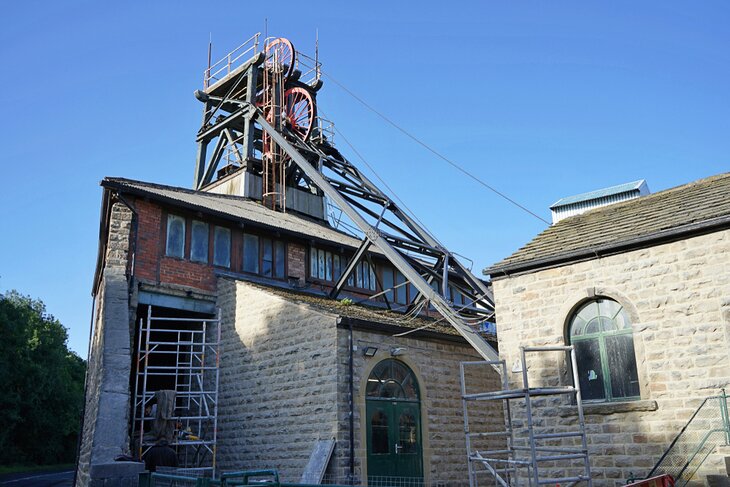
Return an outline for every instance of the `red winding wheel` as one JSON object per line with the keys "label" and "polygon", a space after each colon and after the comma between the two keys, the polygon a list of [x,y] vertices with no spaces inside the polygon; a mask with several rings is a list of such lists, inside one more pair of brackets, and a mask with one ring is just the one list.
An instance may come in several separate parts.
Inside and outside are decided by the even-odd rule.
{"label": "red winding wheel", "polygon": [[267,45],[266,52],[266,64],[271,67],[275,65],[282,66],[283,70],[283,76],[285,79],[290,76],[294,69],[296,61],[296,52],[292,44],[288,39],[282,38],[276,38]]}
{"label": "red winding wheel", "polygon": [[311,133],[315,122],[316,114],[316,106],[312,97],[309,91],[300,87],[295,87],[287,90],[284,95],[285,101],[285,111],[282,115],[287,127],[296,134],[303,140],[307,140]]}

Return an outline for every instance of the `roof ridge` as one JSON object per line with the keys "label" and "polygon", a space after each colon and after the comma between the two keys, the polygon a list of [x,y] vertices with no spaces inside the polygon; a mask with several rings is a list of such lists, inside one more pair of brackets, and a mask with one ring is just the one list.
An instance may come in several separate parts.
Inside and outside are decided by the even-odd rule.
{"label": "roof ridge", "polygon": [[685,234],[700,231],[706,227],[705,223],[714,221],[721,217],[730,217],[730,171],[697,180],[636,198],[592,209],[581,214],[568,217],[546,228],[510,255],[483,270],[493,275],[508,269],[510,273],[523,268],[544,267],[561,255],[574,253],[582,250],[611,249],[623,242],[646,242],[653,236],[665,235],[668,229],[680,229]]}
{"label": "roof ridge", "polygon": [[[565,206],[579,202],[590,201],[600,199],[610,195],[623,193],[629,191],[640,190],[642,186],[646,184],[646,178],[633,181],[627,182],[587,191],[563,197],[560,198],[548,207],[551,209],[561,206]],[[617,189],[622,188],[620,191]]]}
{"label": "roof ridge", "polygon": [[657,198],[663,197],[669,194],[695,186],[707,183],[711,180],[719,180],[727,177],[730,178],[730,172],[720,174],[711,176],[676,186],[668,188],[652,193],[628,200],[617,202],[607,205],[589,209],[586,211],[577,215],[569,216],[550,226],[548,229],[559,225],[563,222],[571,221],[576,222],[583,217],[593,216],[602,212],[617,211],[623,207],[638,204],[637,201],[642,201],[642,204],[646,204],[646,202]]}

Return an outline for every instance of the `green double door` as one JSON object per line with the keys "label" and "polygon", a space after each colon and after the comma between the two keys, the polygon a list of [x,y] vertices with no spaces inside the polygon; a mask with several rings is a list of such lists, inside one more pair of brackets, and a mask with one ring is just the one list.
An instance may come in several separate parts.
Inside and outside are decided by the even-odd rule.
{"label": "green double door", "polygon": [[423,478],[421,431],[420,416],[420,403],[416,401],[395,401],[391,399],[368,399],[366,403],[367,415],[367,461],[368,477],[372,478],[369,485],[378,485],[378,477],[412,477]]}

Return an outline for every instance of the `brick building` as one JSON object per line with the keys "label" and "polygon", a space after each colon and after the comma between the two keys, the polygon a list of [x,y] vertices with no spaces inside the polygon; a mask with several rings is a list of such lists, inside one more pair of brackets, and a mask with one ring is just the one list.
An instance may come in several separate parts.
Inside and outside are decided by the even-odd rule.
{"label": "brick building", "polygon": [[[337,301],[326,296],[361,242],[329,225],[323,217],[322,201],[305,201],[305,211],[274,212],[252,198],[224,194],[229,177],[203,191],[199,191],[109,177],[102,182],[103,193],[98,262],[94,286],[95,309],[78,484],[94,484],[94,468],[111,463],[119,454],[145,451],[151,413],[144,411],[157,390],[178,390],[174,419],[178,417],[173,443],[186,466],[211,465],[214,451],[216,470],[277,468],[285,481],[299,481],[318,440],[337,440],[326,473],[331,480],[361,482],[394,475],[459,485],[467,482],[459,383],[459,362],[479,358],[473,348],[432,310],[403,314],[417,292],[375,248],[362,260]],[[502,425],[501,408],[485,409],[480,420],[486,428]],[[478,378],[485,388],[499,387],[496,372]],[[452,288],[454,303],[465,299]],[[156,352],[168,354],[155,363]],[[196,340],[206,340],[196,353]]]}
{"label": "brick building", "polygon": [[[492,279],[498,320],[500,355],[510,366],[518,361],[520,346],[573,344],[576,348],[580,381],[583,394],[592,471],[598,485],[620,485],[631,476],[645,477],[706,397],[716,395],[730,383],[730,172],[668,190],[599,208],[557,222],[516,252],[483,272]],[[712,421],[721,421],[722,408],[710,409],[709,404],[696,438],[688,440],[680,465],[709,457],[695,478],[703,479],[706,474],[724,472],[721,456],[726,450],[715,450],[713,441],[725,442],[724,432],[713,430]],[[576,422],[576,408],[570,401],[557,399],[548,405],[540,419],[542,425],[556,433]],[[547,360],[531,368],[530,374],[550,380],[558,376],[564,384],[569,376],[565,361]],[[521,371],[513,369],[508,379],[512,385],[521,382]],[[697,449],[704,437],[713,448]]]}

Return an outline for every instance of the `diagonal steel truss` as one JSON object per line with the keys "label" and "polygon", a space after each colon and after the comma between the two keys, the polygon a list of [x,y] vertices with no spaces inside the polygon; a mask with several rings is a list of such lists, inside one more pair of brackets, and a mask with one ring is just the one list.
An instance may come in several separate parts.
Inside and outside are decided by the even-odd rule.
{"label": "diagonal steel truss", "polygon": [[[383,254],[417,291],[417,296],[410,306],[412,310],[426,301],[434,308],[487,360],[498,361],[498,354],[481,333],[481,325],[494,316],[494,306],[491,294],[483,282],[478,279],[451,253],[394,202],[352,164],[329,146],[302,141],[284,127],[281,131],[274,130],[257,107],[248,101],[231,101],[241,106],[228,117],[243,117],[256,124],[276,142],[290,160],[290,166],[311,186],[316,187],[346,214],[363,234],[361,246],[330,293],[336,298],[360,260],[373,247]],[[456,306],[447,299],[450,286],[464,295],[467,304]]]}
{"label": "diagonal steel truss", "polygon": [[[332,299],[337,297],[359,263],[364,259],[372,265],[369,251],[380,253],[405,277],[406,282],[397,284],[414,288],[417,295],[406,311],[416,313],[425,305],[433,306],[487,361],[498,361],[498,354],[488,342],[482,330],[482,323],[493,320],[494,306],[490,291],[460,261],[341,154],[320,130],[318,136],[303,140],[284,126],[278,130],[270,124],[256,104],[264,55],[259,53],[245,63],[223,88],[209,87],[203,92],[196,92],[196,97],[205,104],[203,123],[197,137],[199,147],[195,178],[195,189],[201,189],[212,181],[225,150],[230,146],[234,147],[239,166],[255,173],[261,169],[254,152],[265,134],[283,151],[286,168],[286,185],[325,196],[346,215],[362,236],[362,242],[330,293]],[[457,305],[447,297],[452,290],[465,298]],[[206,162],[207,145],[217,137],[210,162]],[[381,293],[389,307],[386,290]],[[241,141],[241,152],[234,141]]]}

